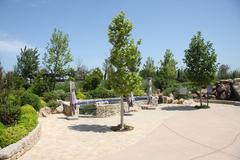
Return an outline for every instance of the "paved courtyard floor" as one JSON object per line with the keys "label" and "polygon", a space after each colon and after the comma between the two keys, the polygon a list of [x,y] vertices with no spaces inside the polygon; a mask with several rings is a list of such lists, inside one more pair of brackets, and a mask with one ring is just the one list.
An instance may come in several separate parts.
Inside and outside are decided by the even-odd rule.
{"label": "paved courtyard floor", "polygon": [[156,110],[144,110],[137,112],[132,112],[132,115],[128,115],[124,117],[126,123],[135,127],[134,131],[124,132],[112,132],[108,127],[119,124],[119,116],[107,118],[92,118],[80,117],[79,120],[66,120],[65,116],[61,114],[55,115],[40,119],[42,126],[42,134],[38,143],[29,151],[20,158],[22,160],[68,160],[72,159],[77,160],[95,160],[99,159],[108,160],[118,160],[122,159],[127,160],[214,160],[240,160],[240,107],[229,105],[215,104],[211,104],[211,108],[196,110],[191,106],[175,105],[159,105]]}

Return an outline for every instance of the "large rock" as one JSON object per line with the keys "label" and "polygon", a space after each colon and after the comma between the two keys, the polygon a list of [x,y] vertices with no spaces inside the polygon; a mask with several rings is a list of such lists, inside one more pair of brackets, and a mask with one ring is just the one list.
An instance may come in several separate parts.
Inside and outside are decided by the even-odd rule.
{"label": "large rock", "polygon": [[64,107],[63,109],[63,104],[62,104],[56,108],[56,112],[59,113],[63,113]]}
{"label": "large rock", "polygon": [[47,107],[42,108],[40,109],[38,114],[39,114],[40,117],[47,117],[50,113],[51,115],[51,108]]}
{"label": "large rock", "polygon": [[240,78],[235,78],[237,79],[231,80],[233,79],[221,80],[220,81],[216,83],[216,87],[215,91],[216,99],[225,100],[240,100]]}
{"label": "large rock", "polygon": [[234,79],[233,83],[234,81],[232,88],[233,86],[233,92],[236,99],[236,100],[240,100],[240,78],[238,78]]}

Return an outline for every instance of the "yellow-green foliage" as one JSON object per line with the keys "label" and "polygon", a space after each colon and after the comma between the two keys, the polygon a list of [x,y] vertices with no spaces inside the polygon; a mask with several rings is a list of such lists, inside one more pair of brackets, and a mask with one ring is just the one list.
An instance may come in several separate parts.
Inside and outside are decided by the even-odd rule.
{"label": "yellow-green foliage", "polygon": [[77,99],[86,99],[86,97],[78,88],[77,92],[76,97],[77,95]]}
{"label": "yellow-green foliage", "polygon": [[15,125],[17,126],[7,127],[7,128],[3,130],[2,134],[0,136],[0,145],[1,147],[5,147],[8,146],[8,145],[16,142],[26,135],[28,133],[25,127],[21,125]]}
{"label": "yellow-green foliage", "polygon": [[35,128],[38,122],[38,118],[37,113],[34,108],[30,105],[25,105],[21,107],[21,114],[20,119],[15,126],[6,127],[2,124],[0,122],[0,145],[2,148],[7,146],[18,141],[25,136],[31,131]]}
{"label": "yellow-green foliage", "polygon": [[144,94],[144,90],[139,88],[138,88],[134,90],[133,93],[135,96],[143,96]]}
{"label": "yellow-green foliage", "polygon": [[28,130],[26,131],[31,131],[32,129],[36,127],[38,120],[37,113],[34,108],[30,105],[25,105],[21,107],[21,114],[20,119],[18,123],[19,124],[25,126],[25,128]]}
{"label": "yellow-green foliage", "polygon": [[46,103],[47,104],[43,99],[41,96],[40,101],[40,108],[46,107]]}

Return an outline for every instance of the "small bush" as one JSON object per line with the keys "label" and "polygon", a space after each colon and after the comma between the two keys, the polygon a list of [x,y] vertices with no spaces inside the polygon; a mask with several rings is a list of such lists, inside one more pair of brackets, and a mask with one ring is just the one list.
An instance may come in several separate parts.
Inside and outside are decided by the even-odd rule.
{"label": "small bush", "polygon": [[57,82],[55,88],[55,90],[63,90],[65,92],[69,92],[70,90],[70,88],[69,81],[64,81],[66,82]]}
{"label": "small bush", "polygon": [[113,91],[111,90],[109,90],[103,87],[99,87],[94,90],[91,90],[89,93],[92,99],[93,98],[109,98],[116,97]]}
{"label": "small bush", "polygon": [[86,99],[86,97],[78,88],[76,95],[77,99]]}
{"label": "small bush", "polygon": [[66,92],[63,90],[53,90],[55,91],[47,92],[43,94],[44,98],[45,101],[48,102],[51,100],[59,100],[57,99],[61,100],[65,100],[68,95],[67,92]]}
{"label": "small bush", "polygon": [[36,126],[38,122],[38,118],[37,113],[34,108],[30,105],[25,105],[21,107],[21,112],[20,121],[19,119],[18,124],[23,125],[27,130],[29,132],[36,127]]}
{"label": "small bush", "polygon": [[15,124],[20,117],[20,97],[19,99],[20,90],[19,92],[15,91],[10,91],[12,92],[4,92],[0,93],[0,122],[7,126],[14,124]]}
{"label": "small bush", "polygon": [[43,99],[41,96],[40,101],[40,108],[46,107],[47,105],[47,104]]}
{"label": "small bush", "polygon": [[0,136],[2,134],[5,128],[5,127],[0,121]]}
{"label": "small bush", "polygon": [[16,106],[5,104],[4,105],[0,105],[0,120],[3,124],[8,126],[14,124],[19,120],[20,116],[20,106]]}
{"label": "small bush", "polygon": [[0,146],[3,148],[11,144],[16,142],[26,135],[27,135],[28,132],[27,131],[25,127],[21,125],[17,125],[15,126],[9,127],[3,130],[2,134],[0,134]]}
{"label": "small bush", "polygon": [[50,100],[47,104],[47,106],[53,109],[57,108],[60,104],[60,103],[55,100]]}
{"label": "small bush", "polygon": [[65,99],[67,95],[65,91],[63,90],[55,90],[52,92],[56,95],[57,99],[64,100]]}
{"label": "small bush", "polygon": [[13,126],[5,127],[1,122],[0,125],[0,145],[2,148],[7,146],[18,141],[28,134],[33,129],[35,128],[38,122],[38,118],[37,113],[34,108],[30,105],[26,105],[21,107],[21,115],[19,121]]}
{"label": "small bush", "polygon": [[39,111],[41,104],[39,96],[33,93],[26,91],[21,97],[21,105],[23,105],[28,104],[33,106],[36,111]]}
{"label": "small bush", "polygon": [[166,96],[170,96],[170,94],[174,92],[175,88],[171,87],[172,88],[168,88],[163,91],[163,95]]}

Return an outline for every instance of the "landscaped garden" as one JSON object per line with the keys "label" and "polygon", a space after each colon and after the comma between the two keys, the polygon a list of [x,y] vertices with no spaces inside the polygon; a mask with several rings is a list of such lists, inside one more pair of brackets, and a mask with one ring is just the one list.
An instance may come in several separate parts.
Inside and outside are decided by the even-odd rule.
{"label": "landscaped garden", "polygon": [[[70,48],[70,36],[59,29],[55,28],[49,40],[46,45],[45,53],[42,60],[38,48],[33,48],[26,46],[23,48],[19,48],[20,54],[16,56],[17,62],[14,67],[14,70],[8,71],[4,70],[0,61],[0,149],[4,148],[19,141],[31,133],[39,125],[39,116],[47,116],[40,114],[43,109],[49,109],[51,113],[59,113],[57,108],[67,102],[71,101],[70,81],[76,85],[76,99],[80,101],[91,99],[119,98],[118,110],[120,123],[117,122],[115,117],[96,122],[101,116],[96,116],[98,109],[96,104],[81,105],[79,111],[81,115],[95,115],[88,120],[84,119],[83,122],[94,124],[75,124],[81,122],[75,121],[71,127],[69,122],[64,121],[63,114],[59,115],[54,115],[48,120],[42,120],[46,127],[54,132],[54,127],[52,123],[55,121],[63,123],[65,125],[61,131],[62,126],[58,123],[55,127],[60,129],[60,133],[64,133],[81,138],[87,139],[86,135],[77,135],[71,130],[84,132],[88,131],[99,132],[111,132],[109,137],[115,137],[110,139],[116,148],[116,143],[113,138],[119,138],[117,134],[122,133],[112,133],[112,131],[130,131],[135,130],[135,124],[138,128],[133,132],[140,137],[135,137],[127,132],[123,133],[130,136],[129,141],[137,142],[142,138],[140,132],[145,136],[150,133],[146,129],[153,131],[156,127],[154,123],[161,125],[160,129],[168,133],[170,129],[164,125],[165,118],[158,118],[159,114],[164,117],[163,111],[169,120],[169,126],[178,128],[178,125],[173,124],[171,120],[172,114],[166,111],[174,111],[177,115],[179,110],[188,110],[197,116],[195,109],[209,108],[212,106],[204,103],[210,99],[215,99],[236,101],[240,101],[240,70],[235,70],[231,71],[229,66],[225,64],[218,65],[218,55],[214,48],[214,44],[206,40],[201,32],[196,32],[190,40],[189,44],[184,51],[184,56],[183,61],[184,67],[177,67],[178,62],[175,58],[172,49],[167,49],[163,54],[163,59],[156,60],[149,56],[143,63],[140,48],[142,41],[141,39],[135,40],[132,34],[134,27],[133,23],[129,20],[124,12],[121,12],[113,18],[108,27],[108,40],[111,46],[109,56],[105,59],[101,69],[98,67],[89,69],[85,65],[80,63],[74,68],[71,64],[74,58]],[[149,126],[144,120],[144,113],[136,115],[143,119],[139,120],[130,117],[135,114],[126,114],[129,110],[123,105],[127,102],[129,108],[130,104],[128,100],[131,96],[131,106],[137,105],[140,109],[148,109],[152,107],[158,110],[146,112],[146,121],[150,123]],[[142,104],[133,102],[133,96],[145,96],[145,100]],[[217,105],[209,112],[200,110],[199,114],[213,115],[217,107],[222,108]],[[176,117],[179,121],[188,122],[183,116]],[[93,144],[98,140],[94,135],[90,135]],[[206,116],[215,123],[218,118],[224,122],[223,118],[215,117],[212,119]],[[158,107],[163,103],[175,104],[173,106],[169,105]],[[102,144],[106,142],[106,137],[102,137],[97,135],[105,141],[96,143]],[[102,121],[111,124],[111,126],[103,126]],[[40,144],[41,148],[46,142],[44,139]],[[199,101],[200,105],[197,105],[192,99]],[[69,143],[63,142],[64,138],[60,143],[70,145]],[[153,103],[153,99],[157,103],[154,107]],[[106,150],[112,148],[107,145]],[[215,149],[216,146],[207,148]],[[186,103],[190,99],[192,103]],[[113,108],[110,112],[115,112]],[[125,116],[128,121],[124,121]],[[46,133],[42,135],[46,138]],[[73,138],[68,141],[73,142]],[[122,144],[122,148],[127,147]],[[181,135],[185,140],[188,139]],[[34,154],[38,151],[33,150]],[[233,154],[230,156],[238,157]],[[57,137],[61,139],[58,133]],[[76,152],[73,156],[78,155]],[[219,114],[223,114],[222,110]],[[53,143],[49,146],[53,147]],[[109,105],[109,108],[114,106]],[[76,149],[77,144],[74,144]]]}

